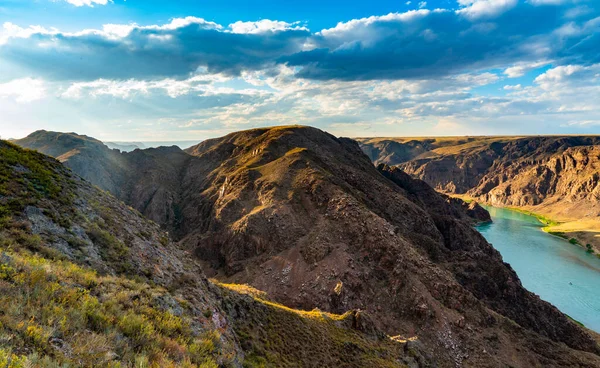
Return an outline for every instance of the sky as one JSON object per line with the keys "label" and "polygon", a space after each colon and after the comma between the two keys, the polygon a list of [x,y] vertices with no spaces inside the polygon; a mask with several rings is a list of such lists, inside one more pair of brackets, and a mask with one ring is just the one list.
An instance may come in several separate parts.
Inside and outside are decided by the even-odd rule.
{"label": "sky", "polygon": [[546,134],[600,134],[600,0],[447,0],[407,1],[305,0],[301,2],[274,0],[0,0],[0,138],[19,138],[39,129],[74,132],[113,141],[201,140],[255,127],[297,124],[314,126],[341,137],[396,136]]}

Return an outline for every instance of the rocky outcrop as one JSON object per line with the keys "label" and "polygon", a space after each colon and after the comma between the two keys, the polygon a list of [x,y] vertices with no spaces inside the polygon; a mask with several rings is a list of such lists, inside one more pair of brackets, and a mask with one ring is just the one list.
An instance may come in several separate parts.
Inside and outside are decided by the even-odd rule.
{"label": "rocky outcrop", "polygon": [[451,198],[450,201],[452,201],[455,205],[459,205],[462,209],[466,211],[467,215],[475,220],[476,222],[481,223],[491,222],[492,220],[490,215],[488,211],[482,207],[479,203],[475,201],[467,202],[460,200],[459,199],[459,203],[455,203],[457,202],[456,198]]}
{"label": "rocky outcrop", "polygon": [[361,139],[356,139],[361,143],[361,147],[367,156],[377,165],[382,164],[393,165],[413,159],[426,152],[430,151],[435,145],[435,139],[421,141],[412,139],[407,139],[399,141],[395,141],[390,139],[365,138]]}
{"label": "rocky outcrop", "polygon": [[[189,207],[184,207],[182,215],[197,224],[181,241],[194,247],[197,255],[218,278],[253,285],[288,306],[339,312],[350,309],[368,309],[378,326],[391,335],[417,336],[441,365],[498,365],[504,362],[519,366],[520,359],[542,359],[529,351],[520,353],[514,346],[532,344],[530,333],[581,349],[597,352],[597,344],[554,308],[525,290],[512,270],[502,262],[499,254],[471,227],[471,223],[461,211],[422,182],[414,180],[400,170],[383,167],[375,169],[352,140],[339,139],[312,128],[291,127],[244,131],[206,142],[187,150],[197,158],[193,160],[195,180],[188,176],[184,182],[196,191],[188,193]],[[489,344],[482,333],[494,330],[502,344]],[[517,322],[519,333],[507,332],[508,320]]]}
{"label": "rocky outcrop", "polygon": [[[548,214],[566,221],[584,218],[596,218],[600,213],[598,203],[599,188],[598,183],[598,162],[600,138],[595,136],[587,137],[490,137],[475,139],[466,144],[459,139],[441,148],[433,145],[431,150],[414,158],[395,162],[399,167],[409,174],[426,182],[439,191],[452,194],[465,194],[480,201],[497,206],[519,207]],[[367,141],[361,143],[364,151],[374,150],[371,144]],[[386,156],[372,158],[376,162]],[[429,139],[423,139],[425,144]]]}
{"label": "rocky outcrop", "polygon": [[405,351],[406,341],[392,340],[374,326],[365,313],[354,311],[341,315],[294,310],[272,302],[264,292],[257,298],[248,297],[245,285],[216,285],[206,279],[198,263],[187,250],[173,243],[158,226],[109,194],[94,187],[50,157],[0,141],[0,302],[4,307],[0,313],[0,334],[3,338],[0,353],[3,366],[127,366],[188,367],[307,366],[338,366],[353,367],[378,366],[397,367],[435,364],[419,346],[411,346],[411,352]]}
{"label": "rocky outcrop", "polygon": [[492,222],[489,212],[479,205],[476,201],[466,202],[458,198],[451,197],[437,192],[422,180],[415,179],[398,168],[380,164],[377,168],[383,175],[391,180],[407,191],[411,199],[425,208],[434,208],[438,211],[442,210],[444,214],[459,219],[476,223]]}
{"label": "rocky outcrop", "polygon": [[[365,310],[371,315],[374,327],[404,342],[406,350],[443,367],[466,366],[597,366],[600,362],[598,345],[591,337],[552,306],[525,290],[512,269],[472,226],[472,221],[461,204],[439,195],[423,181],[415,180],[397,168],[375,167],[354,140],[337,138],[314,128],[293,126],[249,130],[206,141],[185,151],[186,158],[169,167],[152,164],[154,157],[144,155],[134,162],[149,160],[148,169],[157,168],[150,181],[173,194],[174,220],[163,224],[173,228],[181,246],[192,252],[209,275],[226,282],[246,283],[266,292],[276,301],[289,307],[338,313],[350,310]],[[132,169],[142,186],[145,170]],[[168,202],[168,196],[161,196],[157,203]]]}

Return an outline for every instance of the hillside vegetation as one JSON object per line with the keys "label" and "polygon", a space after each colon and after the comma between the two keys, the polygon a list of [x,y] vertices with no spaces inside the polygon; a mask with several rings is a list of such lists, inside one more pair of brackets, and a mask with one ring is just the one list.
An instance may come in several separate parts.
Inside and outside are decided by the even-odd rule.
{"label": "hillside vegetation", "polygon": [[[485,210],[439,194],[429,186],[396,168],[383,165],[375,167],[354,140],[338,138],[314,128],[297,126],[246,130],[206,141],[182,152],[174,146],[119,154],[119,162],[126,163],[126,175],[120,178],[118,197],[167,229],[178,245],[166,254],[180,260],[184,271],[197,264],[200,269],[223,285],[197,299],[220,294],[220,314],[227,322],[223,337],[232,337],[233,351],[244,354],[244,363],[257,366],[392,366],[396,365],[452,367],[461,366],[488,367],[574,366],[593,367],[600,365],[599,346],[592,336],[552,306],[523,288],[516,274],[472,226],[473,222],[489,220]],[[89,156],[73,154],[64,163],[76,172]],[[96,163],[106,159],[106,148],[98,152]],[[227,287],[231,284],[245,284],[249,287]],[[196,288],[187,286],[186,293],[191,294]],[[49,131],[39,139],[48,139]],[[158,275],[145,276],[155,280]]]}
{"label": "hillside vegetation", "polygon": [[[0,140],[0,304],[0,367],[224,367],[299,366],[303,358],[310,356],[316,368],[318,360],[330,361],[332,366],[343,360],[348,367],[361,367],[369,360],[381,366],[402,367],[416,360],[404,353],[404,344],[373,330],[363,332],[340,316],[317,317],[271,303],[265,294],[259,299],[251,299],[235,285],[216,286],[204,278],[202,272],[183,250],[177,248],[160,228],[109,195],[92,187],[53,159],[36,152],[23,149]],[[328,341],[332,350],[347,347],[344,356],[323,350],[321,341]]]}

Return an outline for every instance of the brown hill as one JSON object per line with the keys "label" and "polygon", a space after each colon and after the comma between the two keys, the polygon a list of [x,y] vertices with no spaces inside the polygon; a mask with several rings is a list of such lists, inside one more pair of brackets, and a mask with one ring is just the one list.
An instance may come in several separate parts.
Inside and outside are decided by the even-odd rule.
{"label": "brown hill", "polygon": [[83,178],[102,189],[108,191],[141,212],[144,216],[172,230],[177,222],[180,185],[180,177],[190,157],[176,146],[155,148],[125,152],[110,149],[99,140],[73,133],[50,132],[44,130],[35,132],[23,139],[13,142],[25,148],[33,149],[56,158]]}
{"label": "brown hill", "polygon": [[98,190],[49,157],[0,141],[0,301],[0,362],[3,367],[50,367],[67,366],[90,367],[258,367],[262,366],[351,367],[402,367],[428,364],[417,342],[393,340],[373,327],[366,313],[351,310],[342,315],[294,310],[273,302],[264,294],[242,285],[213,284],[206,279],[198,265],[187,252],[171,242],[160,228],[107,193]]}
{"label": "brown hill", "polygon": [[[544,215],[564,224],[552,227],[550,231],[567,233],[567,237],[574,236],[581,239],[582,244],[593,243],[600,254],[600,240],[596,235],[600,230],[600,209],[599,205],[600,191],[600,167],[598,162],[600,137],[559,137],[548,136],[544,137],[477,137],[415,140],[424,144],[441,139],[446,145],[430,146],[430,150],[403,160],[393,161],[402,169],[413,176],[422,179],[439,191],[450,194],[461,194],[495,206],[513,207]],[[361,140],[362,149],[369,153],[386,139]],[[400,139],[393,142],[397,145],[415,146],[414,140]],[[379,156],[374,157],[375,162],[388,158],[390,153],[381,151]]]}
{"label": "brown hill", "polygon": [[[421,366],[433,361],[439,366],[599,366],[600,360],[597,342],[552,306],[525,290],[511,268],[502,262],[500,255],[473,229],[462,205],[439,195],[425,183],[415,180],[396,168],[374,166],[353,140],[336,138],[317,129],[297,126],[250,130],[207,141],[185,151],[190,157],[177,171],[179,176],[159,174],[155,177],[177,180],[176,184],[159,181],[161,187],[176,186],[176,230],[182,246],[192,251],[203,263],[205,272],[225,282],[248,283],[289,307],[342,313],[347,310],[367,310],[372,317],[371,325],[417,348]],[[143,170],[130,170],[141,178]]]}

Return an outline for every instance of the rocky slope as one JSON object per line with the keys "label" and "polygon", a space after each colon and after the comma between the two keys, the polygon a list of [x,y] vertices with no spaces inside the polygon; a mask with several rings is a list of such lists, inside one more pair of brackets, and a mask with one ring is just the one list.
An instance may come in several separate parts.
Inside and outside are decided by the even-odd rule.
{"label": "rocky slope", "polygon": [[[528,345],[527,331],[593,352],[597,351],[596,343],[589,339],[555,309],[523,289],[513,271],[502,262],[498,253],[458,214],[458,210],[423,182],[413,180],[401,171],[383,167],[375,168],[353,140],[336,138],[315,129],[302,127],[281,127],[241,132],[205,142],[186,151],[196,157],[183,185],[194,190],[184,194],[190,206],[183,208],[183,217],[198,225],[188,231],[182,242],[193,247],[218,278],[238,282],[247,282],[289,306],[320,309],[341,312],[347,309],[366,309],[372,312],[377,325],[391,335],[416,336],[430,349],[430,354],[445,365],[518,365],[528,359],[539,360],[529,351],[520,353],[509,340],[520,340],[519,344]],[[484,337],[492,329],[503,343],[492,348]],[[508,320],[516,321],[524,335],[506,331]]]}
{"label": "rocky slope", "polygon": [[[600,248],[600,242],[595,235],[600,229],[600,164],[600,137],[574,137],[501,137],[469,138],[473,140],[465,143],[465,138],[452,141],[449,137],[445,146],[431,146],[429,151],[415,155],[405,160],[398,159],[393,162],[411,175],[425,181],[439,191],[451,194],[461,194],[492,205],[518,208],[542,214],[559,222],[567,222],[559,227],[555,227],[550,231],[562,231],[583,239],[582,244],[590,242]],[[372,140],[362,140],[362,149],[370,153],[377,147]],[[389,152],[381,151],[372,158],[376,163],[389,157]],[[398,145],[416,146],[414,142],[409,145],[403,140],[393,142]],[[422,139],[423,145],[433,139]],[[381,139],[375,141],[381,143]]]}
{"label": "rocky slope", "polygon": [[110,148],[96,139],[74,133],[51,132],[42,130],[34,133],[23,139],[13,142],[25,148],[33,149],[56,158],[83,178],[127,203],[142,213],[145,217],[165,226],[169,230],[173,230],[178,220],[178,193],[180,192],[179,179],[190,157],[176,146],[155,148],[125,152]]}
{"label": "rocky slope", "polygon": [[[187,158],[167,167],[155,166],[148,155],[148,169],[155,168],[150,184],[172,189],[173,205],[163,199],[161,208],[175,208],[173,220],[163,216],[163,225],[172,228],[181,246],[193,253],[209,275],[224,282],[247,283],[288,307],[310,310],[316,307],[323,311],[341,314],[348,310],[366,310],[372,317],[372,326],[405,343],[406,350],[422,367],[433,362],[442,367],[467,366],[598,366],[600,362],[597,342],[553,307],[525,290],[513,271],[471,225],[473,220],[465,211],[481,212],[438,194],[424,182],[413,179],[400,170],[383,165],[375,168],[353,140],[336,138],[316,129],[304,127],[278,127],[246,131],[207,141],[185,151]],[[143,172],[132,167],[139,183],[143,184]],[[258,336],[268,336],[273,330],[263,329]],[[176,170],[170,174],[163,174],[166,169]],[[137,209],[140,203],[128,202]],[[237,324],[239,330],[249,327]]]}
{"label": "rocky slope", "polygon": [[453,154],[481,149],[495,142],[508,142],[523,137],[486,137],[469,136],[465,137],[411,137],[405,138],[401,137],[393,138],[356,138],[365,154],[377,165],[382,163],[393,166],[415,159],[423,159],[433,157],[440,155]]}
{"label": "rocky slope", "polygon": [[[95,367],[196,367],[318,366],[320,361],[336,366],[339,361],[350,367],[378,366],[401,367],[418,364],[419,347],[405,341],[394,341],[367,323],[368,316],[351,311],[343,315],[296,311],[272,302],[263,294],[257,297],[246,292],[249,288],[236,285],[215,285],[207,281],[198,265],[186,251],[173,244],[159,227],[108,194],[93,187],[47,156],[0,141],[0,304],[0,366],[5,367],[47,367],[70,366]],[[407,353],[408,346],[416,353],[411,356]],[[252,335],[262,338],[254,342]]]}

